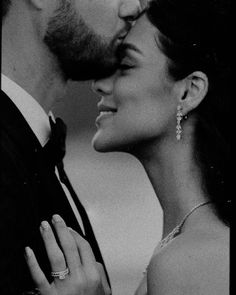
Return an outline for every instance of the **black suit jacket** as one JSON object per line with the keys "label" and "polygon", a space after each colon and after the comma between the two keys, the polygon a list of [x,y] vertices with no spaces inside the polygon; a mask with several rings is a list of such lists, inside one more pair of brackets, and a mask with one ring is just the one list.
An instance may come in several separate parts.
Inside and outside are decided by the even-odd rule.
{"label": "black suit jacket", "polygon": [[[40,237],[39,227],[42,220],[51,220],[52,215],[56,213],[62,216],[70,227],[82,234],[81,230],[62,188],[54,172],[43,157],[42,148],[38,140],[21,114],[8,97],[1,90],[0,115],[0,176],[1,174],[0,183],[0,295],[19,295],[35,288],[31,278],[24,257],[24,247],[29,246],[33,249],[44,272],[50,281],[50,267],[41,236]],[[91,245],[97,257],[96,258],[99,262],[103,263],[101,254],[97,245]],[[82,206],[79,201],[79,206]]]}

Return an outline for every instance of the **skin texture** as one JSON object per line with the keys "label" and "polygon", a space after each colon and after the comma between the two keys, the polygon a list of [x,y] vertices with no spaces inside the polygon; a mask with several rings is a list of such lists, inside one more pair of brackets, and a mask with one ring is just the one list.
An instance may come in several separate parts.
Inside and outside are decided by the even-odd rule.
{"label": "skin texture", "polygon": [[[76,80],[94,78],[93,67],[91,66],[93,59],[99,60],[99,56],[103,56],[106,52],[106,47],[114,43],[116,39],[120,37],[118,43],[121,42],[130,27],[132,22],[140,11],[140,4],[138,0],[68,0],[12,0],[10,8],[4,19],[2,27],[2,73],[18,84],[38,102],[47,114],[56,100],[60,99],[64,96],[67,86],[68,79],[73,78]],[[96,277],[88,280],[84,277],[82,284],[82,288],[87,290],[85,294],[91,295],[93,291],[97,288],[103,292],[107,292],[102,279],[103,275],[96,269]],[[60,56],[62,55],[61,48],[69,52],[66,63],[70,57],[70,63],[74,65],[73,73],[65,72],[65,68],[62,64],[63,60]],[[83,68],[81,64],[81,59],[90,66],[89,76],[83,76]],[[53,42],[56,47],[59,51],[51,47],[44,39],[49,36],[57,39],[57,43]],[[90,36],[97,45],[99,55],[92,58],[93,50],[92,43]],[[79,63],[72,58],[78,58],[77,50],[83,51],[80,57]],[[71,283],[73,286],[78,284],[75,275]],[[91,274],[89,266],[81,272]],[[81,24],[81,35],[75,35],[78,33],[77,29]],[[109,61],[114,56],[106,55]],[[91,269],[98,268],[95,262]],[[89,289],[90,285],[88,282],[92,282],[92,291]],[[62,44],[61,40],[71,42]],[[77,43],[82,47],[75,49]],[[57,18],[58,14],[66,18]],[[86,40],[91,42],[85,46]],[[88,51],[90,55],[84,59]],[[103,71],[96,71],[102,75]],[[54,255],[51,251],[48,256]],[[80,44],[82,37],[84,43]],[[62,14],[68,11],[68,15]],[[114,54],[112,50],[108,53]],[[71,16],[73,19],[66,19]],[[94,273],[92,270],[92,277]]]}
{"label": "skin texture", "polygon": [[116,49],[130,28],[132,22],[137,16],[141,10],[141,7],[138,0],[132,0],[126,1],[116,0],[108,1],[94,0],[88,1],[79,0],[75,1],[62,1],[49,19],[44,40],[49,49],[57,56],[65,77],[74,80],[87,80],[93,78],[109,75],[114,72],[114,68],[117,62],[116,55]]}
{"label": "skin texture", "polygon": [[[163,211],[164,220],[163,229],[163,238],[172,231],[174,227],[182,221],[184,216],[200,203],[208,201],[209,197],[203,185],[201,168],[195,160],[194,139],[194,132],[197,118],[194,111],[205,98],[209,87],[209,81],[207,75],[201,71],[194,71],[182,79],[177,81],[171,78],[168,72],[168,65],[169,61],[162,51],[160,40],[160,32],[149,21],[144,14],[132,29],[125,40],[121,57],[121,64],[118,71],[111,77],[95,81],[92,87],[101,97],[98,107],[100,114],[96,121],[97,129],[93,142],[95,149],[102,152],[119,151],[127,152],[136,157],[142,164],[152,184]],[[180,295],[184,294],[197,295],[228,294],[229,286],[228,278],[229,260],[229,228],[217,217],[212,203],[198,208],[188,217],[178,237],[153,257],[148,268],[147,277],[147,295]],[[181,122],[183,132],[181,140],[176,140],[176,115],[178,105],[182,108],[183,115],[189,115],[187,120]],[[131,45],[137,50],[124,48]]]}
{"label": "skin texture", "polygon": [[[201,294],[214,294],[218,295],[225,294],[225,295],[229,294],[229,266],[228,239],[225,234],[225,229],[216,228],[215,224],[212,223],[211,232],[199,228],[193,232],[187,232],[183,235],[176,238],[175,242],[166,247],[162,252],[152,258],[148,271],[148,295],[160,294],[161,295],[173,295],[188,294],[192,295]],[[226,240],[223,239],[225,235]]]}
{"label": "skin texture", "polygon": [[[163,53],[159,39],[160,33],[148,20],[144,14],[138,21],[125,40],[124,44],[131,44],[138,48],[139,53],[134,50],[127,50],[122,56],[120,69],[113,77],[96,81],[92,87],[101,97],[98,107],[100,114],[96,121],[97,131],[93,139],[94,148],[100,152],[123,151],[132,154],[140,161],[147,173],[163,209],[164,217],[163,238],[173,229],[194,206],[208,199],[202,183],[202,177],[200,168],[194,159],[194,149],[193,140],[196,116],[191,113],[205,98],[208,88],[208,79],[204,72],[196,71],[181,80],[175,81],[168,73],[168,59]],[[213,206],[209,205],[197,209],[186,221],[180,235],[173,242],[152,258],[147,275],[147,285],[148,295],[164,294],[169,295],[176,295],[189,294],[193,295],[228,294],[229,286],[229,228],[216,216]],[[183,115],[189,114],[188,119],[181,122],[183,132],[181,140],[177,142],[175,133],[177,106],[181,104]],[[112,112],[102,112],[108,110]]]}
{"label": "skin texture", "polygon": [[138,144],[146,140],[157,139],[161,137],[167,137],[173,134],[177,104],[176,95],[179,90],[176,85],[167,74],[167,59],[160,49],[157,45],[157,33],[155,29],[144,16],[137,23],[128,36],[125,41],[126,44],[133,44],[137,50],[133,49],[128,49],[121,63],[120,69],[113,78],[96,82],[95,86],[97,93],[103,97],[98,105],[106,105],[115,109],[115,113],[101,115],[97,118],[96,123],[98,130],[93,140],[94,148],[100,151],[124,150],[132,145],[133,143]]}
{"label": "skin texture", "polygon": [[32,0],[28,1],[20,0],[13,0],[8,13],[5,17],[2,28],[2,72],[22,87],[37,100],[47,113],[50,109],[55,100],[62,97],[65,93],[68,79],[79,80],[93,79],[111,72],[116,61],[114,55],[116,46],[120,43],[130,28],[132,20],[136,18],[141,10],[139,0],[106,0],[74,1],[58,0],[50,1]]}
{"label": "skin texture", "polygon": [[101,264],[97,263],[88,242],[71,229],[67,227],[63,219],[58,215],[53,215],[52,220],[53,226],[61,247],[58,245],[51,227],[47,221],[41,222],[40,230],[51,265],[53,271],[57,271],[66,269],[66,265],[69,269],[69,273],[63,281],[57,278],[50,284],[42,271],[32,250],[28,246],[26,249],[26,260],[36,285],[39,289],[41,295],[96,295],[108,295],[112,293],[106,279],[105,273]]}
{"label": "skin texture", "polygon": [[[131,19],[136,17],[139,11],[137,7],[140,5],[138,1],[134,0],[129,1],[111,0],[92,0],[88,1],[80,0],[75,1],[75,8],[86,22],[89,27],[92,28],[95,33],[106,38],[113,38],[116,33],[122,30],[124,26],[122,18],[129,18]],[[106,17],[106,20],[103,18]]]}

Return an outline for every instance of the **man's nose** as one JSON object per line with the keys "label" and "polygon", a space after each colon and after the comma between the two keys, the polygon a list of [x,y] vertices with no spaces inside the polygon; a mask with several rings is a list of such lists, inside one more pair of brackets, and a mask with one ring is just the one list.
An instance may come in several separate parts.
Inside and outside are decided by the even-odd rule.
{"label": "man's nose", "polygon": [[127,21],[132,21],[136,19],[138,17],[142,10],[140,3],[140,0],[122,0],[122,2],[119,9],[119,17]]}

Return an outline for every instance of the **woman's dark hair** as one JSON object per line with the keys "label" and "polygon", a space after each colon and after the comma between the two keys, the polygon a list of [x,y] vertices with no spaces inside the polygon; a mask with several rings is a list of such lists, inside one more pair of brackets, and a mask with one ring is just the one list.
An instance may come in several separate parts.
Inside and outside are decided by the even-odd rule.
{"label": "woman's dark hair", "polygon": [[230,159],[230,115],[229,113],[231,104],[230,77],[230,63],[232,62],[229,50],[231,39],[229,38],[231,1],[227,0],[153,0],[147,12],[148,18],[157,28],[160,32],[160,40],[163,51],[169,59],[169,73],[172,78],[176,80],[182,79],[194,71],[202,71],[207,75],[209,82],[209,89],[206,96],[197,109],[193,111],[197,117],[197,121],[195,131],[195,152],[196,160],[202,169],[204,185],[211,201],[215,204],[215,208],[219,217],[228,225],[230,218],[231,195],[230,188],[231,179],[229,171],[230,167],[229,163]]}

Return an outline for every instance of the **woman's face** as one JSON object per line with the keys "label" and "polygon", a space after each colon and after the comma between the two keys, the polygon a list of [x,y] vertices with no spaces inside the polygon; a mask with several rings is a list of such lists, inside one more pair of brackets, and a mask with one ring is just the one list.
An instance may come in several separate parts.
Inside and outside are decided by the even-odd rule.
{"label": "woman's face", "polygon": [[102,152],[113,151],[129,151],[131,147],[147,142],[159,140],[162,138],[175,137],[175,120],[177,104],[176,94],[178,90],[177,83],[170,78],[167,72],[167,65],[168,59],[159,48],[160,44],[158,40],[158,31],[149,21],[145,15],[143,15],[129,33],[124,42],[126,49],[119,69],[115,75],[106,79],[96,81],[94,84],[94,89],[101,97],[98,107],[100,113],[96,120],[97,131],[93,139],[93,145],[95,149]]}

